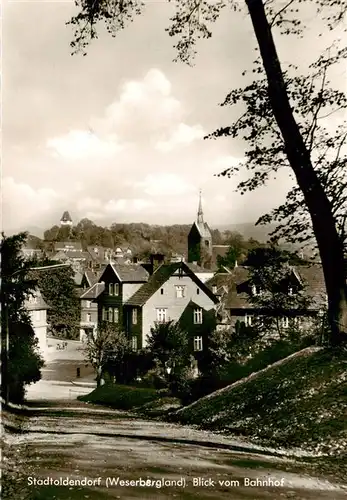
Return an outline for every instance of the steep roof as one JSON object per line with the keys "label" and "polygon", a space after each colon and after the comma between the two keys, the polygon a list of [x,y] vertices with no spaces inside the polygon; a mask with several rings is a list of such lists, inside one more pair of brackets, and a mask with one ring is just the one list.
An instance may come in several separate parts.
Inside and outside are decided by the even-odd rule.
{"label": "steep roof", "polygon": [[25,307],[28,311],[41,310],[45,310],[50,309],[50,307],[45,301],[39,289],[37,288],[34,292],[33,296],[29,296],[25,301]]}
{"label": "steep roof", "polygon": [[211,238],[212,236],[210,229],[207,223],[205,222],[199,222],[195,221],[192,227],[196,227],[202,239],[203,238]]}
{"label": "steep roof", "polygon": [[64,222],[72,222],[72,219],[68,211],[64,211],[63,216],[62,214],[61,221]]}
{"label": "steep roof", "polygon": [[163,264],[157,268],[155,272],[149,277],[148,282],[143,285],[125,304],[135,306],[143,306],[156,291],[179,269],[180,269],[193,279],[203,292],[204,291],[216,304],[218,300],[214,294],[205,285],[189,268],[184,262],[176,262],[175,263]]}
{"label": "steep roof", "polygon": [[144,282],[143,283],[147,282],[149,274],[144,268],[144,267],[138,264],[122,264],[112,263],[114,264],[108,263],[99,277],[99,281],[101,280],[104,273],[110,267],[115,274],[121,282],[138,283]]}
{"label": "steep roof", "polygon": [[97,276],[89,269],[87,269],[84,271],[84,275],[87,281],[90,286],[93,286],[98,280]]}
{"label": "steep roof", "polygon": [[87,299],[92,300],[98,298],[100,294],[104,291],[105,287],[105,283],[101,282],[102,283],[96,283],[90,288],[83,293],[79,298],[84,300]]}
{"label": "steep roof", "polygon": [[[292,268],[293,275],[304,288],[305,295],[311,299],[309,309],[314,310],[323,307],[326,302],[326,293],[324,276],[321,264],[310,265],[296,266]],[[232,271],[230,275],[224,275],[224,280],[224,284],[228,286],[228,293],[225,299],[225,307],[235,309],[252,308],[253,306],[246,291],[241,291],[237,289],[239,285],[247,282],[249,278],[249,268],[240,266]],[[211,288],[214,284],[218,286],[218,280],[222,280],[223,278],[218,278],[218,274],[206,283]]]}

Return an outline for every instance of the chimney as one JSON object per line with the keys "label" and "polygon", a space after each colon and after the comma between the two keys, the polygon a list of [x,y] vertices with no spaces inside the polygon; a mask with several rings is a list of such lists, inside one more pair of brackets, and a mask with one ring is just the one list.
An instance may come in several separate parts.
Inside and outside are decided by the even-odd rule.
{"label": "chimney", "polygon": [[154,272],[160,265],[164,263],[164,255],[162,254],[156,253],[150,255],[150,261],[152,269],[152,272]]}

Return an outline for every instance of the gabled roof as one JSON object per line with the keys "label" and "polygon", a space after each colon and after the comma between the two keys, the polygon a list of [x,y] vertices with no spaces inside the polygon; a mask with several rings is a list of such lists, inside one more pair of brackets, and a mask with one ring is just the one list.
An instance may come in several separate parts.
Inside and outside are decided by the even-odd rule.
{"label": "gabled roof", "polygon": [[87,299],[92,300],[98,298],[100,294],[104,291],[105,287],[105,283],[101,282],[100,283],[96,283],[90,288],[83,293],[80,297],[81,300],[85,300]]}
{"label": "gabled roof", "polygon": [[180,269],[193,280],[206,295],[215,303],[219,301],[211,291],[190,269],[184,262],[177,262],[175,263],[163,264],[157,268],[155,272],[149,277],[148,282],[143,285],[125,304],[135,306],[143,306],[149,299],[176,271]]}
{"label": "gabled roof", "polygon": [[64,212],[61,218],[61,221],[66,222],[72,222],[72,219],[68,211],[64,211]]}
{"label": "gabled roof", "polygon": [[[50,309],[50,307],[45,301],[39,289],[37,288],[38,289],[34,290],[33,295],[29,296],[25,301],[25,307],[28,311],[41,310],[45,310]],[[35,300],[35,302],[32,301]]]}
{"label": "gabled roof", "polygon": [[197,273],[201,274],[205,273],[206,274],[210,274],[214,272],[210,269],[207,269],[199,266],[196,264],[188,262],[186,264],[193,273]]}
{"label": "gabled roof", "polygon": [[197,229],[202,239],[203,238],[211,238],[212,236],[210,229],[207,223],[205,222],[199,222],[195,221],[193,224],[192,228],[195,226]]}
{"label": "gabled roof", "polygon": [[120,282],[136,283],[147,282],[149,274],[141,265],[137,264],[118,264],[114,263],[114,264],[108,263],[102,273],[99,277],[99,281],[101,280],[104,274],[108,268],[111,268],[115,275],[116,275]]}
{"label": "gabled roof", "polygon": [[[308,309],[315,310],[321,308],[326,304],[326,291],[323,270],[321,264],[311,264],[292,267],[293,276],[304,288],[305,295],[311,300]],[[252,308],[253,306],[246,291],[242,291],[238,290],[238,286],[246,283],[249,278],[249,268],[240,266],[233,270],[229,276],[225,278],[230,288],[225,300],[225,307],[233,309],[237,309]],[[212,286],[217,275],[208,281],[208,286]]]}
{"label": "gabled roof", "polygon": [[86,269],[84,272],[84,276],[86,279],[89,285],[89,286],[93,286],[98,280],[97,276],[89,269]]}

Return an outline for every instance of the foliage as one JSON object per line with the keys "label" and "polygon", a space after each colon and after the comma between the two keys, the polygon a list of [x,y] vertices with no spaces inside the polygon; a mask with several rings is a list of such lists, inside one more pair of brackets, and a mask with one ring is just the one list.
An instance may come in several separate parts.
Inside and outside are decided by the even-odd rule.
{"label": "foliage", "polygon": [[97,330],[92,335],[87,338],[85,349],[85,353],[86,359],[91,363],[96,373],[98,387],[105,372],[109,372],[117,378],[123,375],[124,367],[124,361],[125,357],[130,351],[130,344],[124,332],[123,332],[114,324],[103,322]]}
{"label": "foliage", "polygon": [[345,414],[346,402],[345,379],[346,349],[316,349],[308,348],[263,371],[259,372],[240,382],[226,387],[182,410],[177,412],[176,417],[182,424],[192,424],[209,430],[242,435],[258,443],[274,447],[301,447],[307,451],[341,457],[345,454],[346,444],[345,440],[346,424]]}
{"label": "foliage", "polygon": [[[157,323],[153,326],[147,339],[147,348],[152,353],[153,359],[158,368],[158,372],[163,378],[167,380],[184,376],[185,369],[191,365],[191,358],[187,332],[183,330],[179,324],[172,321],[162,323]],[[169,368],[170,373],[167,372]]]}
{"label": "foliage", "polygon": [[[0,248],[1,252],[2,277],[1,298],[2,362],[2,393],[4,397],[9,396],[10,401],[22,402],[25,393],[24,386],[40,379],[40,369],[43,365],[43,361],[38,352],[38,343],[31,325],[31,321],[28,313],[24,306],[25,299],[31,296],[37,285],[36,281],[29,277],[29,264],[21,254],[21,248],[26,243],[27,233],[21,233],[7,238],[2,232],[2,239]],[[9,349],[7,352],[7,332]]]}
{"label": "foliage", "polygon": [[[308,311],[310,305],[312,300],[307,293],[305,284],[297,281],[293,276],[293,269],[289,264],[290,254],[281,250],[274,246],[270,248],[258,249],[252,252],[249,257],[250,268],[249,289],[249,299],[256,310],[263,311],[267,311],[257,318],[252,318],[252,327],[257,330],[260,337],[275,335],[281,338],[293,329],[299,329],[298,321],[300,318],[296,317],[296,313],[301,314]],[[288,321],[288,326],[282,322]]]}
{"label": "foliage", "polygon": [[[80,302],[76,293],[76,289],[74,279],[74,270],[69,266],[59,268],[37,271],[33,270],[31,274],[36,278],[44,299],[48,303],[47,320],[52,334],[61,338],[74,339],[78,338],[79,333],[80,311]],[[31,261],[36,266],[45,265],[52,262],[47,260],[41,261]]]}
{"label": "foliage", "polygon": [[114,408],[125,410],[131,410],[135,408],[140,407],[149,402],[159,399],[162,396],[156,390],[149,388],[145,388],[130,386],[115,384],[111,384],[110,385],[106,385],[97,388],[88,395],[78,397],[79,400],[99,404],[110,406]]}
{"label": "foliage", "polygon": [[[345,94],[329,87],[329,78],[331,73],[347,54],[346,47],[341,48],[338,41],[329,47],[309,68],[308,74],[301,75],[298,67],[290,63],[284,71],[278,56],[274,35],[294,35],[302,38],[307,30],[307,18],[302,0],[278,1],[247,0],[243,1],[231,0],[231,6],[236,11],[246,7],[252,24],[260,55],[254,63],[251,83],[230,92],[224,103],[233,105],[241,103],[244,107],[238,120],[231,126],[218,129],[211,137],[229,136],[243,138],[248,147],[242,167],[252,173],[249,179],[240,183],[239,188],[242,192],[256,189],[285,168],[296,180],[288,194],[286,203],[262,220],[268,222],[273,218],[280,223],[274,236],[281,236],[304,243],[314,233],[324,270],[329,304],[328,316],[331,330],[331,343],[336,344],[346,339],[347,329],[347,296],[344,251],[346,244],[346,225],[347,181],[344,167],[346,160],[343,149],[346,136],[346,124],[344,119],[331,133],[325,119],[347,108],[347,100]],[[195,47],[197,39],[211,37],[210,24],[218,19],[228,1],[182,0],[175,4],[176,8],[168,31],[170,36],[179,37],[175,46],[180,60],[189,63],[195,54]],[[91,38],[96,38],[96,25],[103,20],[113,35],[123,28],[124,22],[142,11],[138,3],[131,1],[107,0],[103,2],[82,2],[78,4],[81,10],[70,22],[76,27],[74,48],[85,48]],[[330,31],[341,25],[347,10],[341,0],[311,0],[316,15],[323,18]],[[223,174],[229,174],[238,169],[228,169]]]}
{"label": "foliage", "polygon": [[31,325],[26,323],[15,323],[9,322],[9,333],[10,343],[8,371],[7,381],[9,385],[9,392],[10,400],[14,403],[23,403],[25,395],[25,386],[40,380],[41,374],[40,370],[45,363],[39,353],[38,346],[38,341]]}

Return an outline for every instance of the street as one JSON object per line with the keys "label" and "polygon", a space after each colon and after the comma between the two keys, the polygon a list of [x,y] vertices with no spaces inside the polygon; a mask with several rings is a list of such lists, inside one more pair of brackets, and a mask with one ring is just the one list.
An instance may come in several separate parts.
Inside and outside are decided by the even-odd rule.
{"label": "street", "polygon": [[346,497],[346,488],[322,477],[312,477],[293,460],[282,456],[275,456],[268,451],[251,447],[245,442],[174,424],[145,420],[126,413],[83,403],[76,400],[77,394],[92,391],[92,374],[86,374],[87,382],[67,381],[75,368],[73,361],[63,364],[56,359],[48,363],[43,374],[43,380],[31,387],[28,393],[27,410],[21,421],[21,431],[8,433],[5,441],[17,458],[15,485],[11,484],[6,497],[6,486],[3,498],[39,500],[74,500],[86,498],[100,500],[112,498],[129,499],[159,499],[169,498],[192,499],[246,499],[253,500],[290,498],[305,500],[318,499],[341,500]]}

